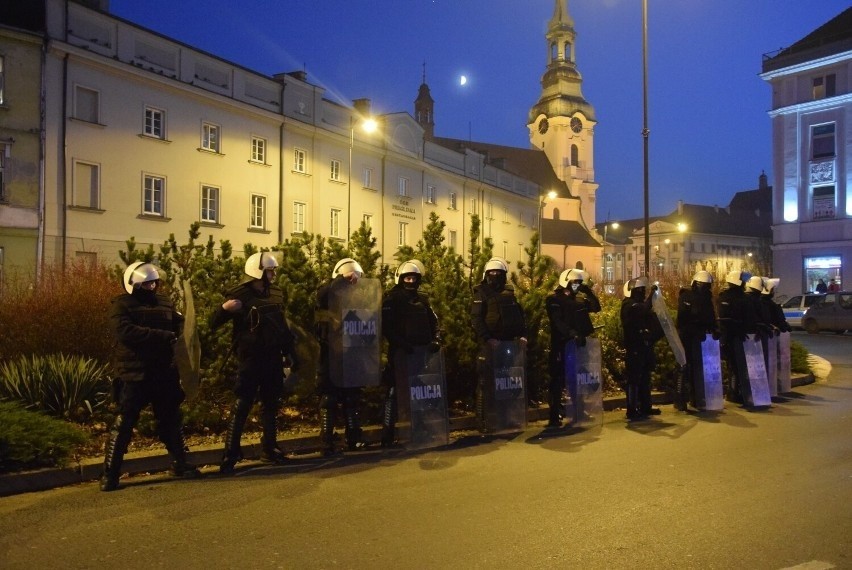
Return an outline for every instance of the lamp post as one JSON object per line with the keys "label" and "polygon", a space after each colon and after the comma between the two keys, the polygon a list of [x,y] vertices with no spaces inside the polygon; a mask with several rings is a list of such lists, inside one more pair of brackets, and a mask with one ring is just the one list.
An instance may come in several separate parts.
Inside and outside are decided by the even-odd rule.
{"label": "lamp post", "polygon": [[608,228],[611,226],[614,230],[619,228],[619,222],[612,222],[611,225],[608,219],[607,220],[604,227],[603,245],[602,268],[602,273],[601,278],[602,282],[608,282],[608,279],[606,278],[607,260],[607,250],[608,240],[607,242]]}
{"label": "lamp post", "polygon": [[647,0],[642,0],[642,25],[643,79],[643,130],[642,128],[643,144],[644,200],[644,235],[645,261],[644,266],[645,275],[649,274],[650,243],[649,226],[649,139],[648,116],[648,94],[647,17]]}
{"label": "lamp post", "polygon": [[[540,194],[538,225],[538,256],[541,257],[542,237],[542,226],[543,210],[545,203],[545,197],[551,200],[555,199],[558,195],[556,191],[550,190],[546,195]],[[564,250],[563,252],[563,258],[564,256]]]}
{"label": "lamp post", "polygon": [[350,116],[349,129],[348,170],[347,225],[347,235],[346,240],[348,245],[351,238],[351,209],[352,187],[352,169],[355,127],[359,124],[365,133],[373,133],[377,128],[377,121],[371,117]]}

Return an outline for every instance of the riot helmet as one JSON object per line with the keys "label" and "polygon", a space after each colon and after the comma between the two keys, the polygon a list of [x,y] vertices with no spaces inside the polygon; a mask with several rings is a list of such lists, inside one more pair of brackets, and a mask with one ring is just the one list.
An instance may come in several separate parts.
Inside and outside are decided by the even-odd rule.
{"label": "riot helmet", "polygon": [[759,276],[752,276],[746,281],[746,286],[750,292],[757,293],[762,293],[764,288],[763,285],[763,278]]}
{"label": "riot helmet", "polygon": [[708,271],[701,270],[696,272],[692,279],[692,287],[696,290],[709,292],[711,286],[713,282],[713,277]]}
{"label": "riot helmet", "polygon": [[774,291],[780,282],[780,278],[764,278],[764,289],[762,294],[767,295],[771,298],[774,294]]}
{"label": "riot helmet", "polygon": [[274,255],[269,252],[259,252],[251,255],[246,261],[244,270],[245,274],[255,279],[264,279],[267,270],[274,269],[279,265]]}
{"label": "riot helmet", "polygon": [[[396,284],[401,285],[408,290],[417,290],[420,285],[424,271],[421,269],[422,265],[416,260],[410,260],[401,264],[397,269],[395,273],[395,280]],[[413,277],[413,280],[406,280],[410,277]]]}
{"label": "riot helmet", "polygon": [[135,288],[143,283],[154,281],[159,281],[160,277],[158,268],[149,262],[137,261],[128,266],[123,275],[123,284],[125,289],[128,294],[132,294]]}
{"label": "riot helmet", "polygon": [[640,276],[628,281],[625,285],[624,291],[626,296],[636,299],[644,299],[646,290],[649,282],[647,276]]}
{"label": "riot helmet", "polygon": [[579,285],[583,283],[588,277],[585,271],[575,268],[573,269],[565,270],[560,274],[559,281],[559,285],[566,289],[570,287],[574,291],[578,290]]}
{"label": "riot helmet", "polygon": [[363,269],[357,261],[351,258],[343,258],[335,264],[332,274],[332,279],[342,276],[347,279],[357,281],[363,274]]}
{"label": "riot helmet", "polygon": [[485,264],[483,277],[484,281],[489,285],[497,289],[501,289],[505,285],[507,280],[508,266],[505,260],[499,257],[493,257]]}
{"label": "riot helmet", "polygon": [[743,287],[747,281],[751,278],[751,274],[746,271],[732,271],[727,274],[725,279],[727,283],[731,285]]}

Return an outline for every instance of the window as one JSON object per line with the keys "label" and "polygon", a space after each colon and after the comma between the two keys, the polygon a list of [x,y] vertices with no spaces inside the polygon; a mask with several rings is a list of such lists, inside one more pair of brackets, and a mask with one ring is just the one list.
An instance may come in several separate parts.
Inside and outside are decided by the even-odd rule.
{"label": "window", "polygon": [[372,179],[373,169],[365,167],[363,170],[363,175],[362,180],[364,188],[372,188]]}
{"label": "window", "polygon": [[827,75],[813,78],[812,89],[812,96],[813,100],[824,99],[822,98],[833,97],[836,95],[836,74],[829,74]]}
{"label": "window", "polygon": [[293,219],[293,233],[301,233],[305,231],[305,220],[306,204],[299,202],[294,202]]}
{"label": "window", "polygon": [[266,201],[266,197],[261,195],[255,194],[251,195],[250,212],[250,228],[261,229],[265,229]]}
{"label": "window", "polygon": [[160,139],[165,139],[165,113],[161,110],[151,107],[145,106],[143,133],[148,136]]}
{"label": "window", "polygon": [[502,248],[502,256],[504,259],[508,259],[508,241],[503,241]]}
{"label": "window", "polygon": [[470,201],[470,206],[469,213],[472,214],[476,214],[477,212],[477,208],[478,204],[476,198],[471,198]]}
{"label": "window", "polygon": [[220,189],[218,187],[202,185],[201,190],[201,206],[200,219],[202,222],[215,223],[219,223],[219,213],[220,209],[219,204]]}
{"label": "window", "polygon": [[813,206],[813,220],[824,219],[831,219],[835,218],[835,185],[826,186],[814,187],[812,192]]}
{"label": "window", "polygon": [[0,144],[0,202],[4,202],[7,201],[6,190],[6,183],[5,168],[7,156],[6,152],[9,152],[9,146],[4,144]]}
{"label": "window", "polygon": [[398,239],[398,246],[403,246],[407,245],[408,241],[408,222],[399,222]]}
{"label": "window", "polygon": [[493,204],[492,202],[488,202],[487,207],[487,219],[494,219],[493,210]]}
{"label": "window", "polygon": [[815,160],[835,156],[835,123],[827,124],[812,126],[811,133],[812,159]]}
{"label": "window", "polygon": [[340,218],[341,210],[332,208],[330,211],[330,220],[329,235],[332,237],[340,237]]}
{"label": "window", "polygon": [[457,249],[457,231],[455,230],[449,230],[448,233],[448,244],[449,248],[456,249]]}
{"label": "window", "polygon": [[577,167],[579,166],[579,151],[578,146],[575,144],[571,146],[570,150],[571,156],[570,160],[572,166]]}
{"label": "window", "polygon": [[202,140],[201,147],[205,150],[218,153],[220,152],[220,131],[218,126],[214,124],[205,122],[202,126]]}
{"label": "window", "polygon": [[296,148],[294,151],[294,162],[293,171],[301,173],[306,173],[306,151]]}
{"label": "window", "polygon": [[341,164],[339,160],[332,159],[330,165],[330,179],[336,181],[340,181],[340,174]]}
{"label": "window", "polygon": [[457,195],[455,192],[451,192],[450,194],[449,192],[449,209],[456,210],[457,208]]}
{"label": "window", "polygon": [[253,136],[251,140],[251,162],[266,164],[266,153],[267,141],[263,138]]}
{"label": "window", "polygon": [[144,175],[143,194],[143,208],[142,212],[144,215],[163,216],[164,212],[163,207],[165,187],[165,179],[161,177],[149,175]]}
{"label": "window", "polygon": [[79,85],[75,87],[74,116],[76,119],[92,123],[99,123],[99,92]]}
{"label": "window", "polygon": [[403,197],[408,196],[408,189],[409,179],[404,177],[399,177],[398,182],[398,195]]}
{"label": "window", "polygon": [[6,104],[5,95],[5,66],[4,57],[0,54],[0,105]]}
{"label": "window", "polygon": [[433,185],[427,185],[425,199],[426,203],[431,204],[436,204],[436,187]]}
{"label": "window", "polygon": [[510,218],[509,209],[507,206],[503,206],[503,221],[504,223],[508,223],[510,222]]}
{"label": "window", "polygon": [[373,215],[371,214],[363,214],[362,218],[362,222],[364,226],[368,229],[372,228],[372,223]]}
{"label": "window", "polygon": [[77,207],[95,209],[99,209],[99,166],[95,164],[80,162],[75,162],[74,166],[73,195],[73,205]]}

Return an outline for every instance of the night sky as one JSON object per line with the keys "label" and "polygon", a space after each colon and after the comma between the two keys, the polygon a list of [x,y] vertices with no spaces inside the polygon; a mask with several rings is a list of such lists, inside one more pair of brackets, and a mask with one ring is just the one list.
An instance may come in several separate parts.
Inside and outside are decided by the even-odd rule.
{"label": "night sky", "polygon": [[[370,97],[375,113],[412,112],[426,62],[426,79],[435,102],[435,135],[522,147],[528,147],[527,114],[538,98],[548,55],[544,34],[555,0],[141,0],[110,0],[111,13],[265,75],[304,69],[310,82],[327,88],[326,97],[348,104],[355,98]],[[726,205],[737,191],[756,188],[762,170],[772,179],[769,108],[771,104],[769,85],[760,78],[762,55],[793,44],[850,6],[847,0],[648,0],[650,171],[651,216],[669,213],[680,198],[689,203]],[[577,33],[576,64],[583,77],[583,94],[596,110],[595,159],[598,221],[642,217],[642,24],[641,0],[567,0]],[[462,74],[468,78],[466,86],[459,85]]]}

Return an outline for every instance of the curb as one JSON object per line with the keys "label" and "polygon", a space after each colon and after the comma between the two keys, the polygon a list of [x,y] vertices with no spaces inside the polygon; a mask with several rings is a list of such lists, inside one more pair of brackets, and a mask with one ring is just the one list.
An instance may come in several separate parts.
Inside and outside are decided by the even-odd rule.
{"label": "curb", "polygon": [[[72,466],[6,474],[0,475],[0,497],[30,492],[35,492],[97,480],[102,472],[102,460],[89,458]],[[129,475],[168,471],[171,462],[169,456],[162,451],[130,453],[126,455],[122,467],[122,472]],[[320,443],[318,433],[305,436],[296,436],[279,440],[279,445],[285,453],[301,455],[320,452]],[[188,457],[191,463],[198,465],[217,465],[221,459],[222,449],[220,445],[191,448]],[[450,431],[467,431],[476,430],[476,418],[472,415],[450,418]],[[528,410],[527,419],[530,423],[548,419],[548,410],[545,406]],[[625,397],[604,398],[603,407],[605,411],[613,411],[625,407]],[[364,436],[369,444],[380,443],[381,428],[377,426],[364,428]],[[242,445],[246,460],[259,459],[261,450],[259,443]],[[814,383],[815,379],[813,374],[792,377],[793,388]],[[652,403],[659,405],[672,403],[671,394],[659,392],[652,395]]]}

